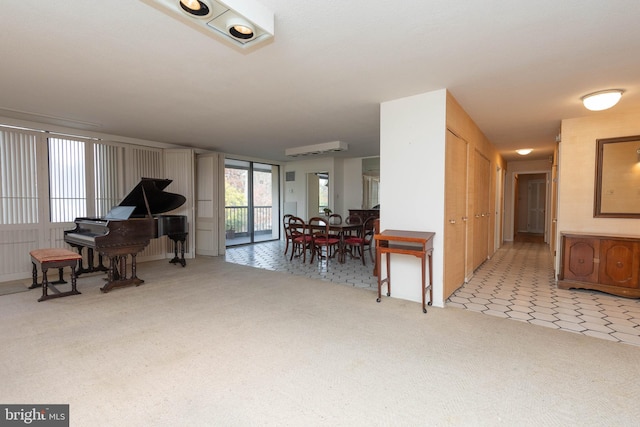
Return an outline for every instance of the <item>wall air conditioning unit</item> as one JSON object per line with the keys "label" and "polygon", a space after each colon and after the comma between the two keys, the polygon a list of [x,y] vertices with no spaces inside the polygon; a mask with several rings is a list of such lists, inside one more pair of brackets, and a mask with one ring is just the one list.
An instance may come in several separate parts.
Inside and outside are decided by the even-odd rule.
{"label": "wall air conditioning unit", "polygon": [[188,25],[208,35],[214,35],[240,48],[249,48],[274,37],[274,14],[265,7],[254,0],[225,0],[221,1],[211,0],[141,0]]}
{"label": "wall air conditioning unit", "polygon": [[285,155],[289,157],[294,157],[312,155],[326,154],[327,153],[344,151],[348,150],[348,145],[346,142],[338,141],[329,142],[299,147],[289,148],[285,150]]}

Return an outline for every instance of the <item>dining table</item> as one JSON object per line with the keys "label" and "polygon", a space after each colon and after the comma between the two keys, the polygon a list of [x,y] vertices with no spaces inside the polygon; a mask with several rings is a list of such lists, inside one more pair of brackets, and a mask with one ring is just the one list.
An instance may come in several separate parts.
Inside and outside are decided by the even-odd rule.
{"label": "dining table", "polygon": [[[356,231],[362,228],[362,224],[357,223],[355,224],[347,224],[343,222],[339,224],[333,224],[329,223],[329,231],[338,236],[340,241],[338,246],[338,250],[333,256],[338,255],[338,261],[344,264],[347,252],[345,242],[345,237],[349,232]],[[307,221],[307,227],[310,231],[324,229],[325,227],[324,225],[314,224],[310,224]],[[327,219],[323,218],[328,223],[329,221],[327,217]]]}

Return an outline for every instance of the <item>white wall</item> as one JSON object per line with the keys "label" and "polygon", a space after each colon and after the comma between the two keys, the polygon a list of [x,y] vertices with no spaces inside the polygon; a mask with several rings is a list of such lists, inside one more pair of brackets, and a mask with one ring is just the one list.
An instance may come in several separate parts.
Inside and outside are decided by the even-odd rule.
{"label": "white wall", "polygon": [[[398,229],[435,232],[433,259],[434,305],[443,307],[443,253],[445,138],[446,130],[446,89],[436,91],[387,102],[381,103],[381,125],[380,158],[381,229]],[[392,257],[392,297],[421,302],[421,273],[420,260],[416,257],[397,255]]]}
{"label": "white wall", "polygon": [[[329,195],[330,201],[335,195],[334,190],[336,183],[334,171],[334,159],[331,157],[322,157],[289,162],[284,165],[284,175],[287,172],[295,172],[295,182],[284,182],[284,202],[295,202],[297,206],[297,211],[296,215],[306,220],[311,216],[307,211],[307,186],[306,174],[317,172],[329,172]],[[333,210],[333,206],[329,207]]]}
{"label": "white wall", "polygon": [[349,159],[345,159],[343,163],[344,170],[343,175],[344,175],[343,198],[342,202],[345,211],[343,217],[348,214],[348,209],[360,209],[362,205],[363,190],[362,165],[362,158],[351,158]]}
{"label": "white wall", "polygon": [[[558,189],[558,245],[561,232],[584,232],[606,234],[640,235],[640,220],[628,218],[597,218],[593,217],[596,155],[596,139],[640,135],[640,111],[622,114],[617,114],[613,108],[610,112],[598,112],[585,117],[562,120],[562,141],[559,146]],[[557,262],[561,261],[559,256]]]}

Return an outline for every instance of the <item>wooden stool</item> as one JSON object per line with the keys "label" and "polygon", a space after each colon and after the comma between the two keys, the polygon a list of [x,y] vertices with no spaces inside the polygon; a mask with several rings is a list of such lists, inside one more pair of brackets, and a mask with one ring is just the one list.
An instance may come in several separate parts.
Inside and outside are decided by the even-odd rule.
{"label": "wooden stool", "polygon": [[[42,286],[42,295],[38,302],[54,298],[80,294],[76,287],[76,275],[75,270],[77,263],[81,256],[67,249],[55,248],[47,248],[45,249],[38,249],[30,251],[31,260],[33,266],[32,270],[33,282],[30,288],[34,288]],[[64,292],[59,291],[54,284],[66,283],[63,279],[63,268],[67,266],[71,268],[71,290]],[[47,270],[50,268],[59,268],[59,280],[50,284],[47,279]],[[37,279],[38,265],[42,271],[42,284],[37,284]],[[55,293],[52,295],[48,295],[48,289]]]}

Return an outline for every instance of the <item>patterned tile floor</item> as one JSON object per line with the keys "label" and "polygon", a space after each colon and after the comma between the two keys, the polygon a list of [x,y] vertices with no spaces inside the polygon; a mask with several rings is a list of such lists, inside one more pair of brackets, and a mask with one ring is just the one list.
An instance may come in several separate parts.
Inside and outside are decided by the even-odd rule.
{"label": "patterned tile floor", "polygon": [[309,256],[304,264],[301,259],[295,258],[289,262],[291,248],[286,257],[283,255],[285,246],[283,241],[272,241],[251,245],[230,247],[226,248],[226,262],[247,265],[270,270],[287,272],[293,274],[348,285],[373,291],[377,293],[377,277],[373,275],[373,264],[367,253],[366,266],[363,266],[361,260],[347,258],[346,262],[342,264],[333,259],[328,261],[324,260],[310,264]]}
{"label": "patterned tile floor", "polygon": [[[506,243],[490,260],[480,267],[470,281],[458,290],[446,301],[446,305],[480,312],[486,314],[623,343],[640,346],[640,300],[618,297],[594,291],[557,289],[555,283],[551,256],[547,245],[527,242]],[[373,266],[368,257],[366,267],[358,260],[348,260],[343,264],[333,261],[321,261],[312,265],[295,258],[291,261],[283,255],[284,243],[277,241],[245,246],[227,248],[226,261],[349,285],[377,293],[377,278],[371,274]]]}

